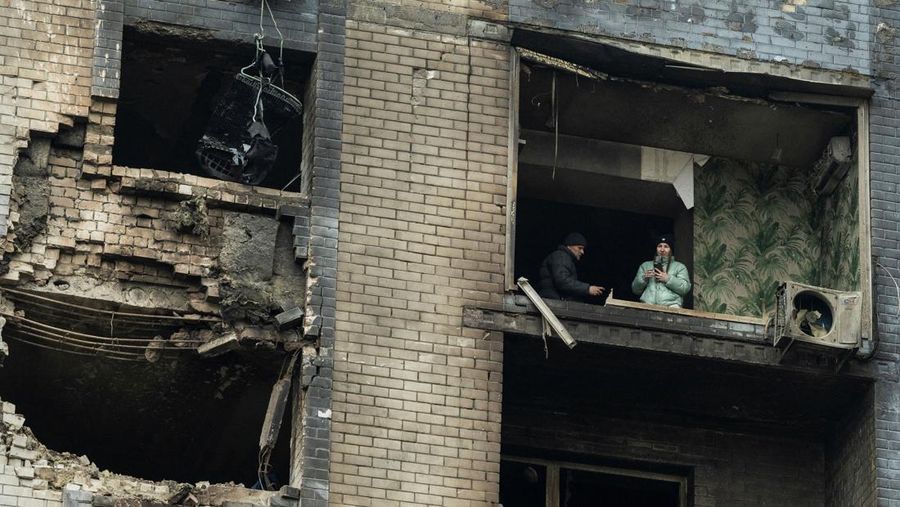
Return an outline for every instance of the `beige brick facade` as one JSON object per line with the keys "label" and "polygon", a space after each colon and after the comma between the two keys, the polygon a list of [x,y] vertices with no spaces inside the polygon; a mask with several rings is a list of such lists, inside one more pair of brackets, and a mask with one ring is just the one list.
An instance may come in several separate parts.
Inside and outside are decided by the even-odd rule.
{"label": "beige brick facade", "polygon": [[[26,146],[30,130],[55,134],[60,124],[71,125],[75,116],[87,117],[90,101],[91,58],[93,49],[94,2],[86,0],[62,0],[32,1],[14,0],[0,5],[0,195],[8,195],[11,187],[12,170],[16,156],[16,149]],[[7,216],[1,216],[0,221],[5,223]]]}
{"label": "beige brick facade", "polygon": [[493,43],[350,21],[347,35],[338,282],[332,461],[332,505],[487,505],[498,501],[502,339],[460,326],[463,301],[499,302],[501,296],[507,171],[508,48]]}

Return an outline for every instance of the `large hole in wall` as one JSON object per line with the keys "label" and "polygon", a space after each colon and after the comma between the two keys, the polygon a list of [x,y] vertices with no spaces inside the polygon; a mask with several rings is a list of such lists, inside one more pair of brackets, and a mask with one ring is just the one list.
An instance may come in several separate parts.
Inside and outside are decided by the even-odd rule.
{"label": "large hole in wall", "polygon": [[[207,176],[211,176],[200,164],[196,152],[199,139],[203,136],[216,109],[234,84],[234,76],[256,58],[252,44],[240,45],[207,39],[193,39],[148,33],[126,27],[123,37],[123,56],[120,95],[117,109],[113,158],[114,164],[139,168],[149,168]],[[277,160],[260,185],[280,189],[292,182],[287,190],[300,190],[299,175],[301,164],[302,117],[276,124],[268,123],[273,144],[278,146]],[[301,52],[284,50],[284,81],[276,82],[295,97],[302,98],[309,77],[311,56]],[[242,105],[252,108],[250,94],[238,95]],[[278,47],[266,49],[275,57],[278,53]],[[234,128],[243,131],[248,126],[239,125]]]}
{"label": "large hole in wall", "polygon": [[[774,307],[776,287],[785,280],[842,290],[859,290],[858,164],[856,108],[769,100],[758,96],[738,96],[723,88],[711,89],[637,80],[628,75],[595,79],[571,72],[539,56],[527,55],[521,59],[518,113],[519,133],[514,274],[536,280],[541,260],[559,244],[566,233],[576,231],[587,236],[588,247],[578,267],[582,281],[614,289],[616,299],[638,300],[630,285],[642,262],[654,259],[656,238],[665,233],[674,239],[673,257],[687,266],[693,287],[684,297],[683,306],[709,312],[761,317]],[[851,152],[825,192],[815,190],[826,154],[837,138],[846,139]],[[609,70],[622,71],[622,65],[611,61]],[[603,302],[598,298],[585,298],[586,302]],[[636,66],[642,59],[632,55]]]}
{"label": "large hole in wall", "polygon": [[[119,361],[104,357],[89,357],[37,347],[15,340],[9,340],[10,356],[0,370],[0,398],[15,403],[38,439],[50,449],[87,455],[99,468],[151,480],[237,482],[249,487],[257,481],[258,442],[272,386],[278,378],[283,357],[279,354],[256,351],[245,353],[234,352],[214,358],[200,358],[191,350],[174,357],[163,357],[156,363]],[[281,428],[278,444],[271,459],[276,482],[284,485],[289,473],[289,425]]]}

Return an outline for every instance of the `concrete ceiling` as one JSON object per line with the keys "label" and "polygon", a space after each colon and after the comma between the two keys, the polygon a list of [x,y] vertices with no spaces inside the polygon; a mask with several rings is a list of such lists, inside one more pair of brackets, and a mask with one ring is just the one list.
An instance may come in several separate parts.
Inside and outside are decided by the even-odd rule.
{"label": "concrete ceiling", "polygon": [[[835,135],[847,135],[854,117],[853,113],[756,100],[730,98],[704,91],[623,81],[597,81],[557,70],[556,88],[560,134],[752,161],[776,163],[801,168],[810,167],[820,156],[828,140]],[[552,104],[553,70],[528,62],[523,62],[520,95],[520,124],[522,128],[552,132]]]}

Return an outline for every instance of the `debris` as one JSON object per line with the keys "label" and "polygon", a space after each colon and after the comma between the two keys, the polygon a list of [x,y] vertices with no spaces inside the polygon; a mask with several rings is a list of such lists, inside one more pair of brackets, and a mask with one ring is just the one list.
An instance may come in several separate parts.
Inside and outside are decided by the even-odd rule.
{"label": "debris", "polygon": [[228,334],[212,340],[199,346],[197,350],[200,355],[206,357],[214,357],[239,348],[239,340],[237,334],[234,332],[229,332]]}
{"label": "debris", "polygon": [[148,362],[153,363],[157,362],[160,359],[162,352],[161,352],[164,348],[165,340],[160,336],[155,336],[152,341],[149,342],[145,350],[145,357]]}
{"label": "debris", "polygon": [[828,334],[828,330],[822,320],[822,313],[817,310],[813,310],[799,309],[795,318],[798,328],[805,333],[816,338],[822,337]]}
{"label": "debris", "polygon": [[545,333],[550,334],[546,327],[552,328],[571,350],[578,343],[570,334],[543,300],[532,287],[526,278],[520,277],[517,281],[517,285],[521,288],[530,301],[532,302],[541,314],[546,323],[545,328]]}
{"label": "debris", "polygon": [[261,450],[267,448],[274,448],[282,424],[284,412],[291,386],[291,380],[289,376],[288,378],[283,378],[276,382],[272,390],[268,406],[260,435],[259,446]]}
{"label": "debris", "polygon": [[209,234],[209,220],[207,204],[205,198],[201,196],[194,196],[193,198],[180,202],[176,211],[172,214],[171,219],[177,231],[186,234],[192,234],[200,236],[205,236]]}
{"label": "debris", "polygon": [[302,324],[305,314],[303,310],[298,307],[294,307],[276,315],[275,318],[276,323],[279,330],[285,330],[294,328]]}

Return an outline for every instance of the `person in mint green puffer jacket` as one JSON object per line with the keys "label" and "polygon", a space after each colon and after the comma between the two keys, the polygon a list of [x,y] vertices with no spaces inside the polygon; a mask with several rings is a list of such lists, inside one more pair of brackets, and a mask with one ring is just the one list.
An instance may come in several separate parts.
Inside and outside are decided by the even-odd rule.
{"label": "person in mint green puffer jacket", "polygon": [[656,259],[641,264],[632,283],[632,290],[635,295],[639,295],[642,302],[657,305],[680,308],[683,306],[683,298],[692,289],[689,274],[685,265],[675,260],[672,254],[674,242],[670,234],[658,237],[656,248]]}

